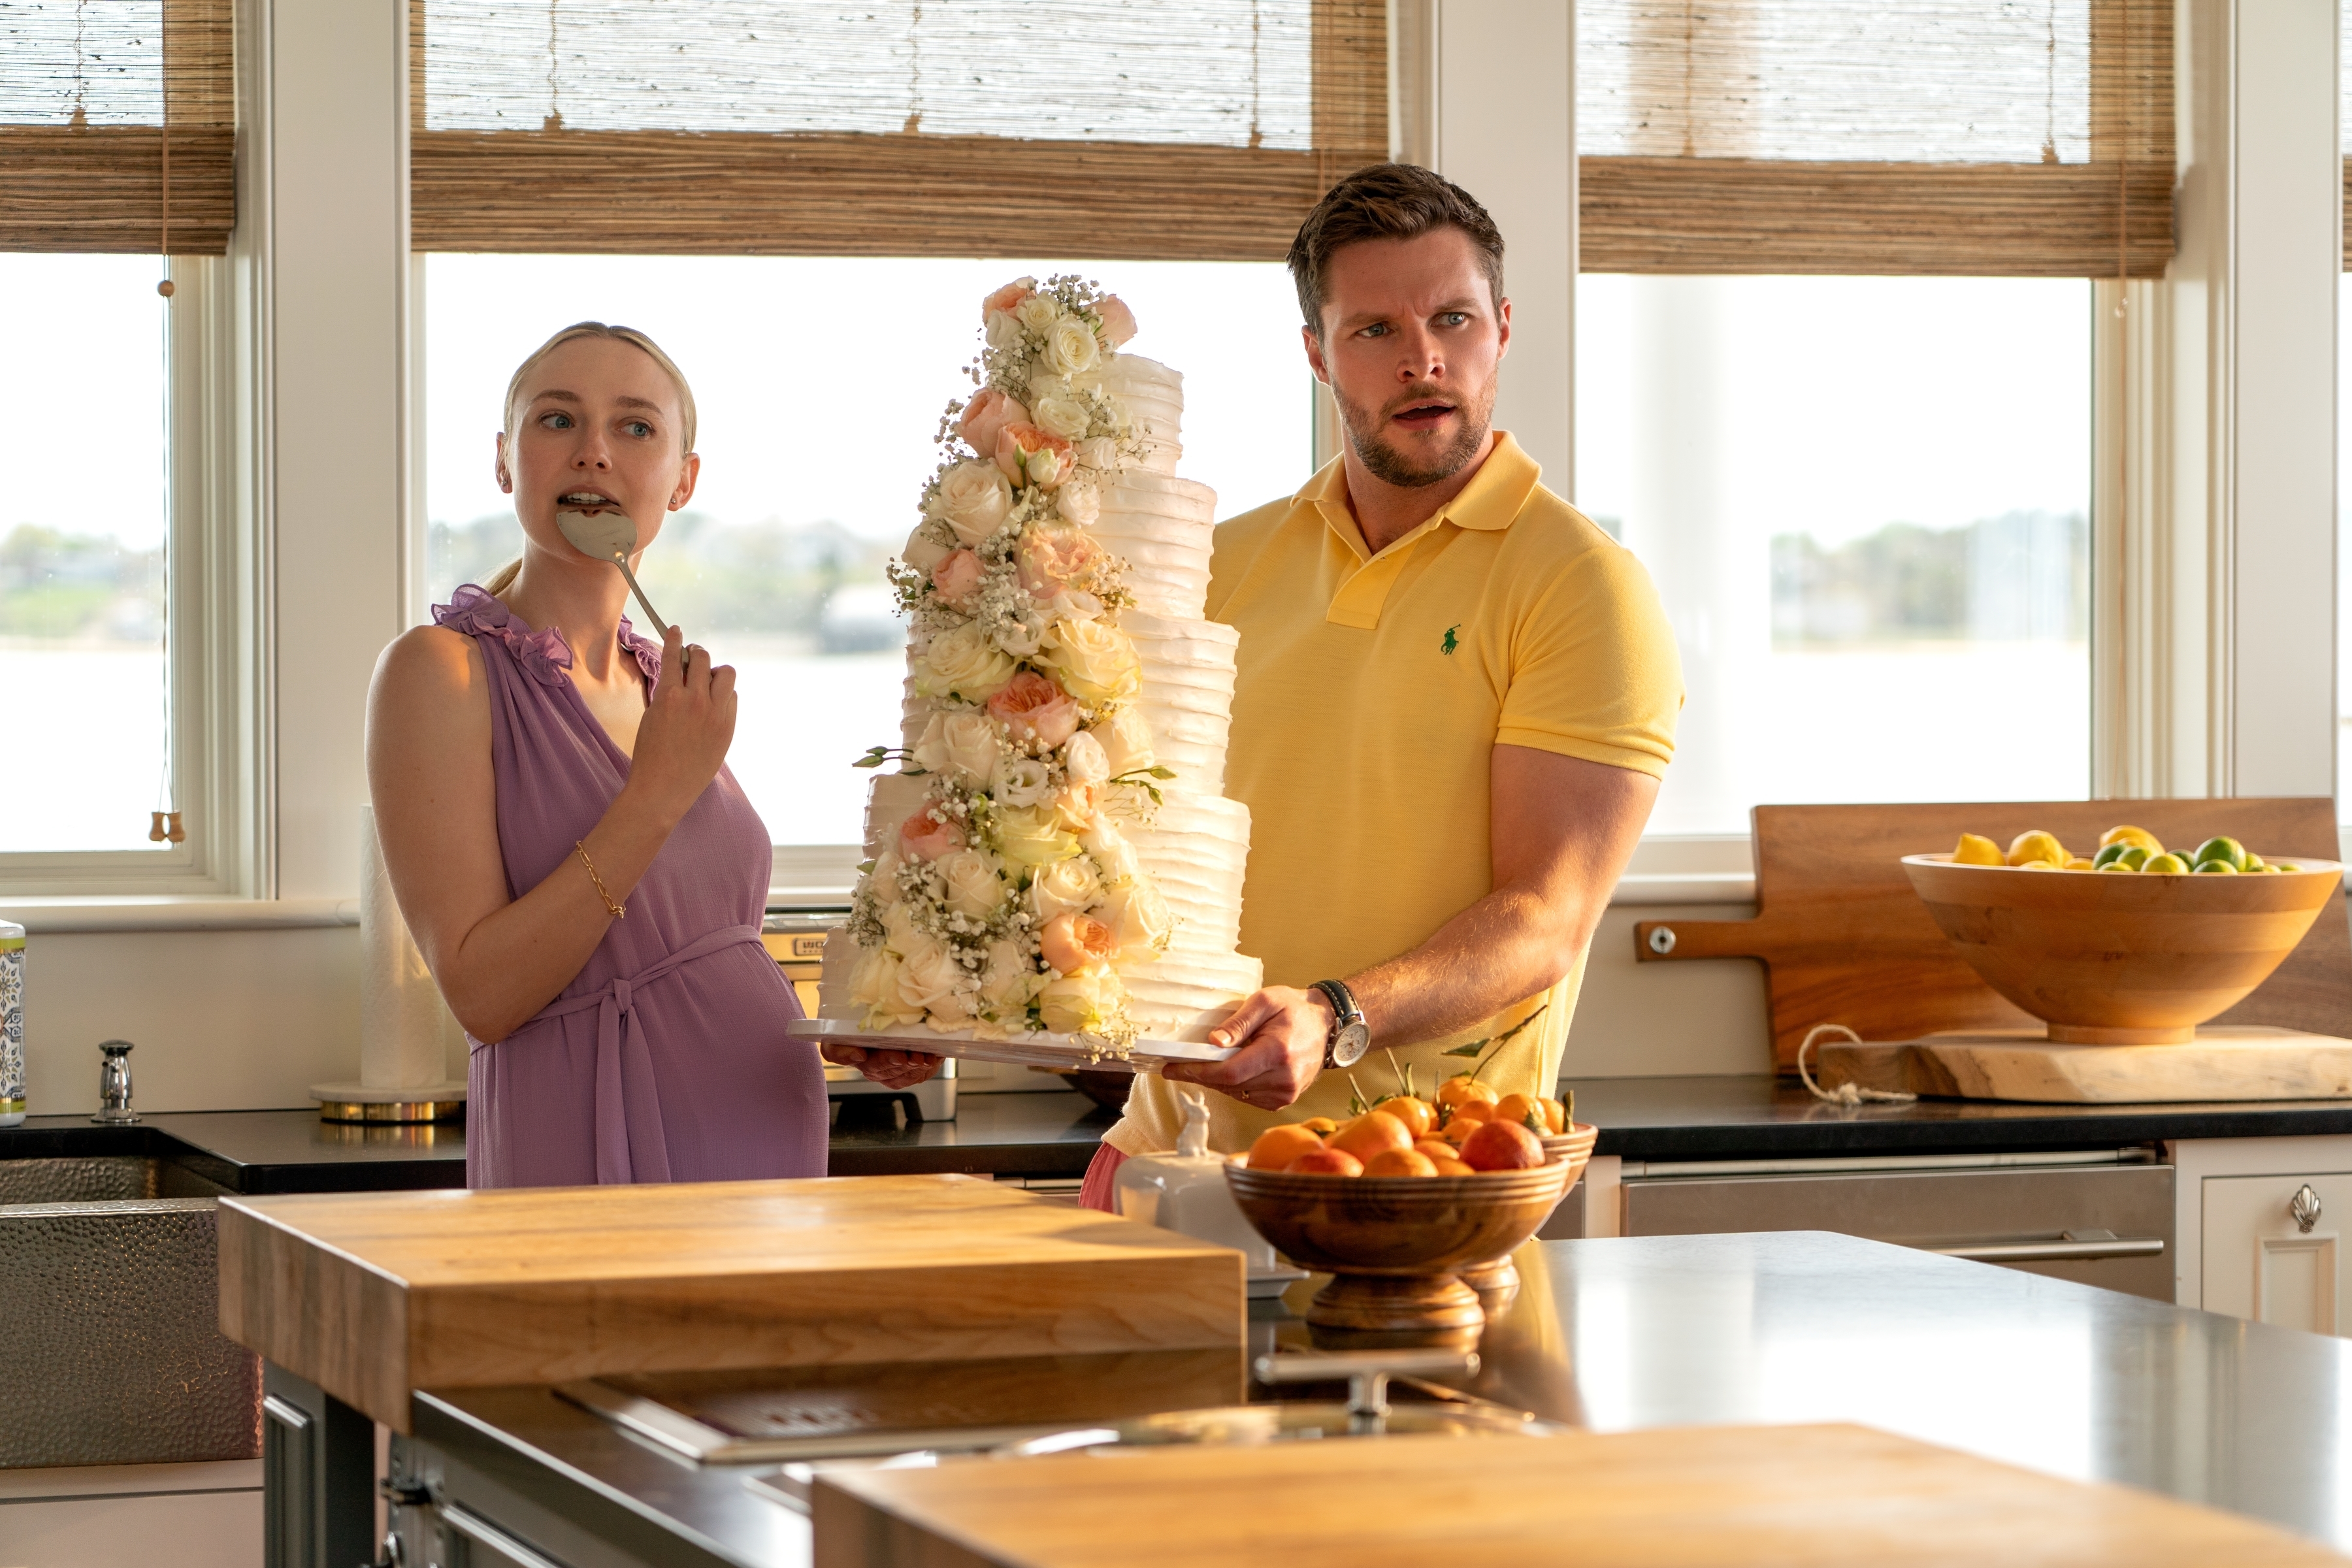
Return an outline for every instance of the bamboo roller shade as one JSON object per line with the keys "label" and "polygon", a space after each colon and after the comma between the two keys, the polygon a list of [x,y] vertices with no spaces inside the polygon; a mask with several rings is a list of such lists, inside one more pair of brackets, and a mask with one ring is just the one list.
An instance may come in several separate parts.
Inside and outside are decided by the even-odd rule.
{"label": "bamboo roller shade", "polygon": [[0,248],[24,251],[156,253],[166,250],[166,156],[168,138],[168,251],[184,254],[221,254],[235,222],[234,98],[231,0],[56,0],[43,5],[14,5],[0,13]]}

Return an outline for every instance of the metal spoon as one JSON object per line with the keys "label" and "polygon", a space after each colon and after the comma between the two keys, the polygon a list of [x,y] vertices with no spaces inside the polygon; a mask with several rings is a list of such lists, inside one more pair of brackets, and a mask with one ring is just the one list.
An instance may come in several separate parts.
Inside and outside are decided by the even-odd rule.
{"label": "metal spoon", "polygon": [[619,569],[658,637],[666,638],[669,628],[651,605],[627,563],[637,547],[638,533],[633,520],[617,510],[600,509],[593,512],[567,510],[559,510],[556,520],[560,531],[570,543],[585,554],[612,561]]}

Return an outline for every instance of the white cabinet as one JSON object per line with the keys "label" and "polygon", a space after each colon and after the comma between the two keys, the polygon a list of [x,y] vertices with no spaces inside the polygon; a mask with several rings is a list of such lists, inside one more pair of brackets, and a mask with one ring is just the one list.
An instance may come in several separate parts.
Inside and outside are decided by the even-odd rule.
{"label": "white cabinet", "polygon": [[2352,1222],[2352,1137],[2183,1141],[2170,1146],[2178,1178],[2176,1300],[2183,1304],[2313,1332],[2352,1335],[2352,1250],[2344,1241]]}

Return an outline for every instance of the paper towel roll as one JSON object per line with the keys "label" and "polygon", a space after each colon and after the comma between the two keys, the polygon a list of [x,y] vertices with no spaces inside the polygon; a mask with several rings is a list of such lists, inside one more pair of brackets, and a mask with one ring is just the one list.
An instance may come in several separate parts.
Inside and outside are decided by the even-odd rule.
{"label": "paper towel roll", "polygon": [[372,806],[362,806],[360,903],[362,1032],[360,1084],[371,1089],[420,1089],[442,1084],[451,1047],[462,1046],[463,1032],[447,1007],[399,910],[378,840]]}

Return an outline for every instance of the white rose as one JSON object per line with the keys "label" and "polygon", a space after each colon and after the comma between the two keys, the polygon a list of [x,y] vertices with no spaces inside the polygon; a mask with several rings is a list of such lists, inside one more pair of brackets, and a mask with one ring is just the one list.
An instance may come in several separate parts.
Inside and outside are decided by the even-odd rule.
{"label": "white rose", "polygon": [[1032,908],[1040,923],[1064,912],[1086,912],[1102,897],[1101,882],[1090,860],[1082,855],[1040,868],[1028,889]]}
{"label": "white rose", "polygon": [[1023,808],[1035,806],[1046,798],[1049,792],[1050,773],[1047,763],[1036,758],[999,753],[992,774],[992,795],[1002,805]]}
{"label": "white rose", "polygon": [[1045,616],[1034,610],[1024,610],[1014,616],[999,623],[997,628],[997,644],[1007,653],[1017,658],[1032,658],[1041,649],[1048,623]]}
{"label": "white rose", "polygon": [[901,896],[898,877],[902,861],[896,850],[885,850],[874,858],[871,870],[867,876],[867,886],[877,903],[886,909],[898,903]]}
{"label": "white rose", "polygon": [[1096,1029],[1108,1024],[1118,1000],[1125,994],[1114,976],[1104,974],[1083,974],[1060,977],[1045,985],[1037,995],[1041,1021],[1048,1030],[1058,1033],[1077,1033]]}
{"label": "white rose", "polygon": [[[933,1005],[928,1011],[925,1021],[933,1029],[941,1032],[960,1031],[969,1028],[975,1023],[976,995],[968,989],[958,989],[950,993]],[[959,973],[960,981],[969,978]]]}
{"label": "white rose", "polygon": [[1100,618],[1104,607],[1101,599],[1093,594],[1081,590],[1065,588],[1057,593],[1045,606],[1045,613],[1055,619],[1073,621],[1092,621]]}
{"label": "white rose", "polygon": [[864,949],[852,973],[850,999],[854,1005],[868,1008],[895,1005],[900,960],[886,947]]}
{"label": "white rose", "polygon": [[1078,852],[1076,838],[1063,827],[1055,813],[1049,807],[998,810],[993,820],[997,841],[1006,862],[1035,869],[1066,859]]}
{"label": "white rose", "polygon": [[1093,369],[1100,360],[1100,344],[1091,326],[1076,317],[1058,317],[1048,326],[1039,325],[1045,338],[1042,360],[1046,368],[1058,374],[1071,375]]}
{"label": "white rose", "polygon": [[1133,846],[1107,816],[1098,815],[1096,820],[1081,836],[1082,846],[1094,861],[1100,878],[1107,886],[1114,886],[1136,878],[1139,871],[1139,859]]}
{"label": "white rose", "polygon": [[1162,896],[1149,879],[1136,879],[1112,891],[1097,915],[1110,925],[1117,938],[1118,957],[1132,960],[1151,957],[1160,951],[1173,931],[1174,919]]}
{"label": "white rose", "polygon": [[996,727],[984,712],[963,710],[933,713],[913,751],[914,762],[927,773],[963,777],[982,784],[992,776],[999,752]]}
{"label": "white rose", "polygon": [[1097,621],[1056,620],[1049,630],[1044,659],[1074,698],[1090,706],[1122,700],[1134,697],[1139,683],[1139,661],[1130,640],[1116,628]]}
{"label": "white rose", "polygon": [[1010,312],[999,310],[988,313],[985,323],[985,338],[987,345],[992,351],[1007,352],[1018,349],[1022,345],[1023,334],[1021,322]]}
{"label": "white rose", "polygon": [[1020,944],[1008,939],[991,943],[980,987],[980,998],[984,1006],[1000,1018],[1023,1011],[1042,978],[1027,952]]}
{"label": "white rose", "polygon": [[980,849],[967,848],[954,851],[934,863],[934,868],[945,883],[948,908],[972,920],[984,920],[1002,905],[1006,889],[995,858]]}
{"label": "white rose", "polygon": [[926,508],[931,516],[946,522],[964,546],[978,546],[1002,528],[1013,502],[1011,482],[993,462],[971,461],[956,464],[942,476]]}
{"label": "white rose", "polygon": [[1056,510],[1066,522],[1081,527],[1091,527],[1098,521],[1100,510],[1100,492],[1091,483],[1066,483],[1055,494]]}
{"label": "white rose", "polygon": [[1014,309],[1021,324],[1032,331],[1045,332],[1060,317],[1060,305],[1050,295],[1033,293]]}
{"label": "white rose", "polygon": [[1063,766],[1073,784],[1102,783],[1110,776],[1107,753],[1092,731],[1083,731],[1071,737],[1066,746]]}
{"label": "white rose", "polygon": [[910,535],[900,555],[908,564],[928,576],[952,552],[954,547],[933,537],[931,526],[929,522],[919,526]]}
{"label": "white rose", "polygon": [[917,694],[921,697],[955,696],[968,701],[982,702],[1011,680],[1016,670],[1013,660],[992,646],[979,624],[974,621],[933,637],[919,662],[915,679]]}
{"label": "white rose", "polygon": [[1074,441],[1084,437],[1092,422],[1092,411],[1087,405],[1073,398],[1048,396],[1036,399],[1032,407],[1032,422],[1053,436]]}
{"label": "white rose", "polygon": [[885,945],[903,958],[925,942],[936,941],[914,927],[911,909],[903,900],[893,905],[884,912]]}
{"label": "white rose", "polygon": [[1119,467],[1121,462],[1117,442],[1109,437],[1097,437],[1075,443],[1074,452],[1076,462],[1083,467],[1101,472],[1108,472]]}
{"label": "white rose", "polygon": [[[962,973],[950,950],[943,943],[932,942],[927,949],[906,957],[898,973],[895,1001],[900,1010],[913,1014],[927,1014],[953,1008]],[[968,1005],[961,1011],[969,1016]]]}
{"label": "white rose", "polygon": [[1148,723],[1139,710],[1131,707],[1119,711],[1111,720],[1088,732],[1096,737],[1105,752],[1110,777],[1118,777],[1156,766],[1157,760]]}

